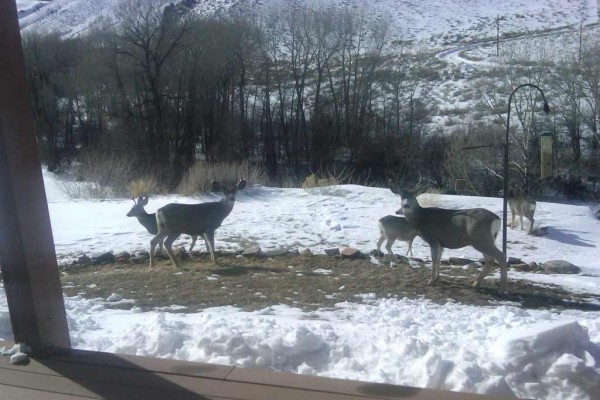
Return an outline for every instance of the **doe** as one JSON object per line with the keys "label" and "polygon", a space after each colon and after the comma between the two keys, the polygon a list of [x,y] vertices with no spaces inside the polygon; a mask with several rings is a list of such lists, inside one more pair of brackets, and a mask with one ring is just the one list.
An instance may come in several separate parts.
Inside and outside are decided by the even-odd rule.
{"label": "doe", "polygon": [[536,208],[536,201],[528,197],[520,196],[515,193],[512,189],[509,193],[508,202],[512,217],[511,228],[515,230],[515,217],[518,216],[520,217],[521,230],[523,230],[523,217],[527,218],[530,222],[530,226],[527,234],[532,234],[534,225],[534,215]]}
{"label": "doe", "polygon": [[168,255],[177,267],[181,267],[174,255],[171,247],[173,242],[182,234],[203,236],[213,264],[216,264],[214,249],[214,234],[216,229],[220,227],[223,221],[231,212],[235,203],[237,191],[245,188],[246,180],[240,180],[233,188],[225,188],[216,181],[212,181],[212,187],[215,192],[223,192],[223,197],[220,201],[195,204],[180,204],[174,203],[168,204],[157,210],[156,217],[158,233],[150,242],[150,268],[154,265],[153,251],[157,244],[164,239],[164,245]]}
{"label": "doe", "polygon": [[[144,208],[148,203],[148,197],[139,196],[136,203],[136,201],[133,197],[134,204],[131,209],[127,214],[128,217],[136,217],[138,221],[150,234],[155,235],[159,232],[158,231],[155,213],[148,214]],[[188,251],[191,252],[195,244],[197,239],[197,235],[191,235],[192,242]],[[159,248],[161,252],[164,250],[163,241],[159,242]]]}
{"label": "doe", "polygon": [[377,243],[377,249],[379,253],[383,241],[387,239],[385,247],[389,255],[393,255],[392,247],[393,243],[398,239],[402,241],[408,242],[408,249],[406,255],[410,255],[413,256],[412,251],[412,242],[418,233],[413,227],[409,225],[405,218],[389,215],[379,219],[379,225],[381,236]]}

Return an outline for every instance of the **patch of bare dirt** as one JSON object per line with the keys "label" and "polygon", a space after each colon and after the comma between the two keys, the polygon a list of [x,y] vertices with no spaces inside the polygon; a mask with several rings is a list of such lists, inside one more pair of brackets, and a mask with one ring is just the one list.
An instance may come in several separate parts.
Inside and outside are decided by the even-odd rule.
{"label": "patch of bare dirt", "polygon": [[205,253],[183,261],[183,267],[180,271],[168,260],[162,260],[151,270],[147,264],[123,263],[98,266],[75,267],[63,270],[61,275],[64,291],[68,296],[80,294],[88,298],[101,297],[106,299],[113,293],[135,300],[135,304],[145,310],[174,305],[185,306],[189,312],[209,307],[231,305],[247,310],[255,310],[278,304],[284,304],[308,310],[333,306],[340,302],[363,302],[359,294],[373,293],[379,298],[397,297],[425,298],[438,303],[455,302],[482,306],[508,302],[513,302],[525,308],[545,308],[599,310],[600,296],[574,294],[557,287],[535,285],[530,282],[511,280],[509,271],[508,293],[500,293],[498,280],[488,277],[481,288],[473,288],[472,284],[478,272],[476,268],[441,266],[440,281],[435,286],[426,285],[431,273],[430,267],[414,267],[403,265],[375,264],[368,260],[352,260],[322,255],[311,256],[287,255],[270,258],[260,257],[241,257],[230,254],[218,254],[218,265],[213,265]]}

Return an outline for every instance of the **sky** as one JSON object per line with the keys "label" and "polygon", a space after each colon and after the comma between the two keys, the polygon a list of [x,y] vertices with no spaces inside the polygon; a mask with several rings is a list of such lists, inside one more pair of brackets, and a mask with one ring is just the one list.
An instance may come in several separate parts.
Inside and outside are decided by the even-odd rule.
{"label": "sky", "polygon": [[[230,306],[191,311],[176,305],[144,312],[122,293],[111,298],[64,297],[72,343],[75,348],[249,367],[257,367],[304,374],[441,389],[545,399],[587,399],[589,387],[600,384],[600,311],[527,310],[509,302],[483,307],[453,302],[438,305],[426,299],[380,298],[370,293],[356,293],[361,303],[344,302],[331,309],[308,311],[278,304],[250,313]],[[354,246],[366,252],[374,249],[378,236],[377,220],[399,208],[400,198],[387,189],[348,185],[311,189],[287,189],[267,188],[250,184],[239,196],[233,210],[216,234],[216,249],[235,251],[254,244],[264,249],[311,249],[315,254],[331,247]],[[523,230],[509,230],[508,255],[528,261],[566,260],[582,268],[579,275],[552,275],[509,272],[509,281],[519,279],[540,285],[552,283],[580,293],[600,294],[600,221],[593,217],[594,206],[582,204],[557,204],[538,202],[535,227],[547,227],[548,236],[528,236]],[[60,189],[64,182],[44,170],[44,177],[58,260],[63,263],[82,253],[92,256],[110,250],[142,251],[147,249],[151,237],[135,219],[124,216],[134,203],[129,199],[70,201]],[[424,205],[457,208],[482,206],[501,215],[502,200],[495,198],[434,195],[420,198]],[[150,213],[170,202],[190,203],[217,199],[216,195],[192,197],[152,196],[146,209]],[[10,325],[3,288],[0,288],[0,339],[11,339]],[[428,246],[418,237],[413,244],[413,254],[426,260],[426,268],[431,268]],[[446,250],[443,256],[480,257],[472,249]],[[125,310],[115,310],[106,305],[118,301],[126,304]],[[396,253],[404,254],[407,244],[398,241],[394,247]],[[374,270],[390,266],[374,263]],[[190,243],[186,237],[178,243]]]}

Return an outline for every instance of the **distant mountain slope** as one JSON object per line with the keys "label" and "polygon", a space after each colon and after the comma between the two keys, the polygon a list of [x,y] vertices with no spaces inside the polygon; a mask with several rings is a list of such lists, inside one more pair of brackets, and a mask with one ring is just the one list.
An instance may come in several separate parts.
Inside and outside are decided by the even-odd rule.
{"label": "distant mountain slope", "polygon": [[[368,18],[381,19],[389,18],[392,23],[391,32],[395,39],[418,40],[437,46],[449,43],[463,42],[470,39],[494,36],[496,32],[496,17],[501,16],[500,28],[502,33],[541,30],[581,23],[588,24],[597,22],[600,0],[571,1],[567,0],[507,0],[500,2],[491,2],[487,0],[309,0],[183,0],[199,16],[221,16],[233,12],[247,14],[267,12],[270,8],[289,7],[306,7],[364,9]],[[73,36],[83,33],[100,20],[112,17],[114,7],[120,0],[17,0],[22,30],[60,31],[64,36]],[[164,0],[164,2],[178,2],[173,0]]]}

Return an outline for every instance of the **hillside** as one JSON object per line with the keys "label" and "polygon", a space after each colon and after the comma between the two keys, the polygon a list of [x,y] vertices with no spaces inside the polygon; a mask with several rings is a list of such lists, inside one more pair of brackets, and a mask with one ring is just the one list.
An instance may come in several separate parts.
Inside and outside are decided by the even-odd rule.
{"label": "hillside", "polygon": [[[199,16],[218,16],[236,13],[247,15],[252,13],[261,14],[280,7],[302,7],[311,6],[329,9],[363,9],[369,18],[390,20],[393,39],[416,40],[437,48],[496,36],[496,18],[501,16],[500,31],[503,36],[519,33],[552,29],[583,23],[587,25],[598,21],[599,4],[598,0],[587,0],[574,2],[561,0],[542,0],[534,2],[523,0],[508,0],[494,7],[487,0],[447,0],[431,1],[409,0],[382,0],[376,1],[344,0],[315,1],[311,0],[211,0],[186,0],[184,5]],[[110,17],[118,0],[45,0],[41,1],[17,0],[22,29],[26,31],[37,29],[47,31],[59,31],[67,37],[82,34],[95,24]]]}

